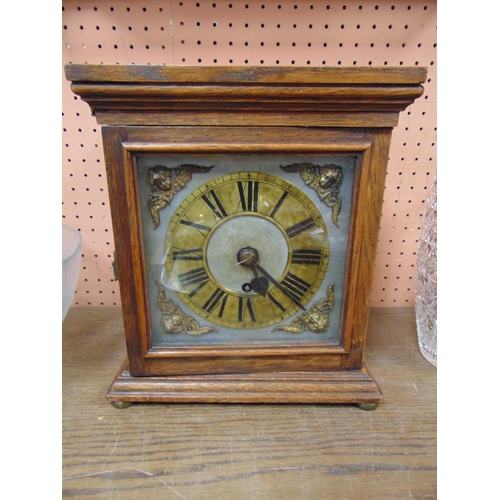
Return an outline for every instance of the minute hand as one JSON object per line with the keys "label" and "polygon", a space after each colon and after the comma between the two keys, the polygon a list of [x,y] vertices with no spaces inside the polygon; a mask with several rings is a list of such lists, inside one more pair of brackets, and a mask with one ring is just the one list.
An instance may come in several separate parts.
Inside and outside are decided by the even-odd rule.
{"label": "minute hand", "polygon": [[299,301],[289,292],[276,280],[264,269],[256,262],[255,261],[254,265],[257,270],[270,281],[291,300],[304,311],[307,311]]}

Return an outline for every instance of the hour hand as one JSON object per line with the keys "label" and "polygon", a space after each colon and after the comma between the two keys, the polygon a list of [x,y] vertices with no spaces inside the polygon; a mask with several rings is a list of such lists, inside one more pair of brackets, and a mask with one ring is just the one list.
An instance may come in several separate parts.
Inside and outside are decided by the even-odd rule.
{"label": "hour hand", "polygon": [[269,287],[269,282],[267,278],[263,276],[259,276],[256,269],[255,262],[251,267],[255,277],[250,283],[251,288],[256,292],[263,296],[266,296],[267,290]]}
{"label": "hour hand", "polygon": [[259,276],[256,268],[256,264],[259,257],[258,251],[251,247],[244,247],[238,252],[237,259],[238,263],[246,267],[250,267],[254,275],[254,279],[250,282],[250,286],[252,290],[258,293],[263,296],[265,296],[269,287],[269,282],[267,278],[263,276]]}

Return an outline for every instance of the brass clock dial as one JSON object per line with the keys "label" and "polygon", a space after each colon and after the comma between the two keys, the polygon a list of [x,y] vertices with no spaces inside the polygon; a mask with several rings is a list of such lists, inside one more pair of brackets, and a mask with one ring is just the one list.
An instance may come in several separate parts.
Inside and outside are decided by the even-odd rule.
{"label": "brass clock dial", "polygon": [[311,200],[298,188],[281,178],[263,172],[236,172],[215,178],[197,188],[183,200],[171,218],[165,242],[166,270],[179,296],[186,305],[200,317],[215,324],[235,329],[256,329],[274,325],[303,310],[321,285],[327,269],[329,257],[328,233],[323,218]]}

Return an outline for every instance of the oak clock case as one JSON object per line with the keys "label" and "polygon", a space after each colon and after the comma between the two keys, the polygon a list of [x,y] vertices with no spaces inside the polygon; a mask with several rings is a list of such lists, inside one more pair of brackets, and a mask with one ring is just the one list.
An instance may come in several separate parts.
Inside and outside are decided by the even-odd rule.
{"label": "oak clock case", "polygon": [[228,346],[340,344],[346,259],[349,240],[354,179],[356,174],[356,156],[320,156],[236,155],[220,156],[138,156],[135,161],[140,197],[140,206],[152,346],[158,349],[165,346]]}
{"label": "oak clock case", "polygon": [[135,402],[274,403],[354,403],[373,410],[383,398],[380,389],[363,362],[371,288],[392,129],[397,125],[400,112],[422,95],[426,68],[339,68],[131,66],[86,64],[65,66],[73,91],[88,103],[102,131],[124,322],[127,356],[106,396],[118,408]]}

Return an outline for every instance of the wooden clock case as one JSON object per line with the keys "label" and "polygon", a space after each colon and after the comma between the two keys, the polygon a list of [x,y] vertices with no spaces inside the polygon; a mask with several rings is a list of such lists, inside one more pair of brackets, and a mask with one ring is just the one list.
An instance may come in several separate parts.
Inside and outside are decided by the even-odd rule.
{"label": "wooden clock case", "polygon": [[[366,369],[363,359],[373,273],[391,134],[401,112],[422,94],[426,68],[353,68],[217,67],[88,65],[66,65],[66,75],[74,92],[87,102],[102,130],[128,357],[112,383],[107,397],[116,407],[124,407],[136,402],[339,403],[355,403],[366,409],[374,409],[382,399],[381,391]],[[269,346],[223,346],[157,347],[152,345],[136,173],[136,155],[161,155],[253,154],[348,155],[357,157],[344,295],[338,302],[342,308],[340,343],[333,345],[327,343]]]}

